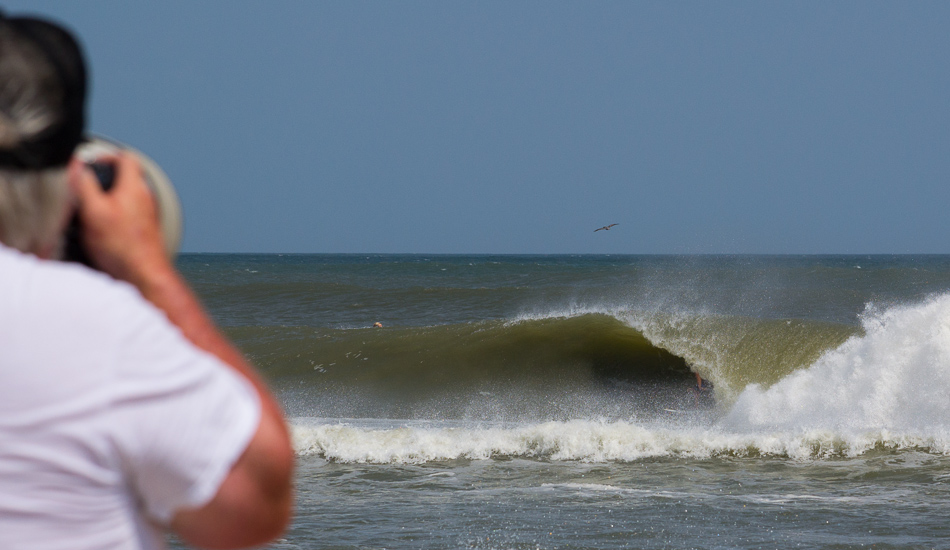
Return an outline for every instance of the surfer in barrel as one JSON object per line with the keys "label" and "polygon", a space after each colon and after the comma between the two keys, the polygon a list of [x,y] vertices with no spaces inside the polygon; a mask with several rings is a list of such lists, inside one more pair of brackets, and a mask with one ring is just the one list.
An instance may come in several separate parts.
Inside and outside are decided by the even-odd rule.
{"label": "surfer in barrel", "polygon": [[708,406],[713,404],[713,383],[703,378],[699,373],[694,371],[696,382],[696,384],[693,388],[695,395],[697,405]]}

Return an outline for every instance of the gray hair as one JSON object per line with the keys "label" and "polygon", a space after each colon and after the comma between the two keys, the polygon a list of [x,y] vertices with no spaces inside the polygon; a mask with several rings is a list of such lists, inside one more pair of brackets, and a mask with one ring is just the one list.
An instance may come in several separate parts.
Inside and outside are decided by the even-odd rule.
{"label": "gray hair", "polygon": [[[36,253],[57,243],[61,238],[62,224],[71,199],[65,167],[40,170],[0,169],[0,242],[22,251]],[[13,147],[40,134],[57,122],[54,114],[49,111],[51,95],[59,90],[53,68],[43,60],[41,52],[27,43],[14,45],[10,33],[0,33],[0,140],[0,147]]]}
{"label": "gray hair", "polygon": [[0,170],[0,242],[6,245],[27,253],[39,253],[52,246],[55,257],[60,251],[64,219],[71,197],[68,187],[66,168],[58,168],[39,171],[11,170]]}

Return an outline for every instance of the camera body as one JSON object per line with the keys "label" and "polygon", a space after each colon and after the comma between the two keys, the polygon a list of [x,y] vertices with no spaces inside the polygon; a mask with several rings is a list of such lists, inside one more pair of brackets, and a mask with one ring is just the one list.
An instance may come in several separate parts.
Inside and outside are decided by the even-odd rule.
{"label": "camera body", "polygon": [[[182,214],[180,202],[176,192],[168,177],[155,161],[138,151],[119,142],[99,136],[86,136],[77,149],[75,154],[92,169],[104,191],[108,192],[113,186],[115,174],[115,166],[100,159],[125,151],[136,156],[142,169],[142,175],[154,198],[166,250],[169,258],[174,259],[179,250],[182,236]],[[63,260],[78,262],[93,267],[88,255],[83,247],[81,234],[82,229],[78,214],[73,216],[66,230]]]}

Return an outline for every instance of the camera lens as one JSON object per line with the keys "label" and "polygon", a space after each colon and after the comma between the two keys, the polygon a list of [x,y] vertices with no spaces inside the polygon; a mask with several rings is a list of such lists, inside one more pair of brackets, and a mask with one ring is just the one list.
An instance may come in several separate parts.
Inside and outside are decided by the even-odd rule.
{"label": "camera lens", "polygon": [[[149,157],[119,142],[95,136],[87,136],[76,152],[77,156],[85,162],[95,174],[103,189],[108,192],[113,187],[116,167],[112,164],[97,159],[124,151],[130,152],[137,157],[142,168],[144,180],[153,194],[155,201],[167,254],[172,258],[177,254],[181,242],[182,228],[181,206],[174,188],[164,171]],[[64,260],[78,262],[93,267],[89,258],[82,245],[81,224],[78,215],[74,215],[67,227],[63,255]]]}

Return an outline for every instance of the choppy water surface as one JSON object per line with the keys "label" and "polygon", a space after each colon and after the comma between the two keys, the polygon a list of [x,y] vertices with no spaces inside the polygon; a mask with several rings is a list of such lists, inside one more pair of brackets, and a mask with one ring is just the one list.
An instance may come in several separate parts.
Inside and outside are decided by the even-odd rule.
{"label": "choppy water surface", "polygon": [[[186,255],[179,264],[218,321],[271,380],[291,416],[299,459],[298,514],[291,532],[274,548],[852,548],[946,548],[950,451],[950,256],[747,257],[308,255]],[[695,372],[713,384],[713,390],[696,392]]]}

